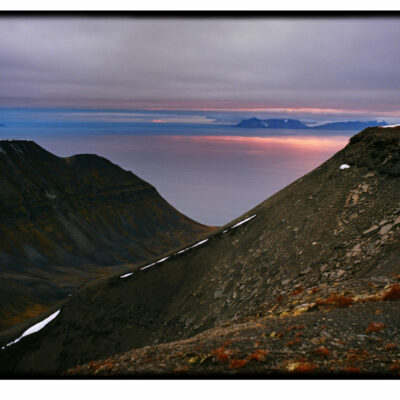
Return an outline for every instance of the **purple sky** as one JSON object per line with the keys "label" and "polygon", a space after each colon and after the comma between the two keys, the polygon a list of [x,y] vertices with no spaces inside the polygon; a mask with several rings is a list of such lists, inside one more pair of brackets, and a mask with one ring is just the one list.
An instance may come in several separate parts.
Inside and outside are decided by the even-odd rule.
{"label": "purple sky", "polygon": [[388,121],[400,119],[400,18],[290,19],[205,19],[63,18],[37,18],[1,17],[0,22],[0,106],[47,106],[125,109],[192,109],[207,112],[238,110],[259,115],[290,115],[316,120],[383,118]]}

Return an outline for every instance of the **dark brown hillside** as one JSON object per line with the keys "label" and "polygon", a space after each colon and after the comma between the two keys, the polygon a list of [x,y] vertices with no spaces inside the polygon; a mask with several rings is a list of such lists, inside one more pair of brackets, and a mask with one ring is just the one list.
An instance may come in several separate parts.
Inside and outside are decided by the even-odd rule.
{"label": "dark brown hillside", "polygon": [[181,214],[166,202],[151,185],[100,156],[86,154],[63,158],[56,157],[31,141],[0,141],[0,329],[39,314],[59,300],[64,298],[88,280],[126,268],[126,264],[140,263],[169,251],[208,233],[211,229],[195,222]]}
{"label": "dark brown hillside", "polygon": [[[149,374],[245,373],[273,374],[314,371],[325,374],[350,372],[395,373],[394,360],[400,359],[399,340],[397,278],[400,274],[400,128],[368,128],[352,138],[348,145],[321,166],[285,188],[235,221],[211,235],[207,242],[144,270],[132,269],[133,275],[123,279],[117,275],[87,284],[61,306],[60,315],[39,333],[29,336],[0,352],[0,364],[3,374],[59,374],[80,364],[92,362],[72,373]],[[23,332],[22,330],[3,333],[1,343],[5,345]],[[253,216],[247,222],[233,228],[237,223]],[[269,351],[273,358],[264,358]]]}

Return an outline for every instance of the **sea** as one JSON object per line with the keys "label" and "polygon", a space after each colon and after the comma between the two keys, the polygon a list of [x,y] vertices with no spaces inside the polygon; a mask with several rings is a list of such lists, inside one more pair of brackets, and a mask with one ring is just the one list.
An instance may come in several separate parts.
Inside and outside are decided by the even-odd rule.
{"label": "sea", "polygon": [[61,157],[84,153],[92,153],[105,157],[122,168],[128,170],[155,186],[159,193],[174,207],[191,218],[204,224],[216,226],[223,225],[238,217],[303,175],[307,173],[328,159],[347,144],[354,131],[285,130],[279,129],[243,129],[225,125],[208,124],[96,121],[74,121],[40,117],[35,114],[9,114],[0,112],[0,123],[5,124],[0,129],[0,139],[26,139],[33,140],[49,151]]}

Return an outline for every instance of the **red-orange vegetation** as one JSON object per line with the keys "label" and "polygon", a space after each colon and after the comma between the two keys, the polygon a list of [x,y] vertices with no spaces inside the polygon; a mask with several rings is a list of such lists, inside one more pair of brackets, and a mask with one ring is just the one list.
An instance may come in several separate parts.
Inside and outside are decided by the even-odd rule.
{"label": "red-orange vegetation", "polygon": [[230,370],[231,369],[239,369],[243,367],[247,364],[247,360],[237,359],[232,359],[229,365]]}
{"label": "red-orange vegetation", "polygon": [[91,368],[95,368],[97,364],[95,361],[92,361],[88,363],[88,367]]}
{"label": "red-orange vegetation", "polygon": [[344,295],[338,295],[334,293],[332,293],[327,299],[323,300],[317,300],[316,303],[318,305],[331,305],[339,307],[346,307],[354,303],[354,301],[352,298],[343,296]]}
{"label": "red-orange vegetation", "polygon": [[292,325],[288,327],[287,330],[287,331],[296,330],[303,330],[305,326],[303,325]]}
{"label": "red-orange vegetation", "polygon": [[253,360],[262,361],[268,353],[267,351],[261,350],[256,350],[255,352],[248,357],[248,361]]}
{"label": "red-orange vegetation", "polygon": [[366,284],[370,287],[375,288],[376,286],[373,282],[369,282]]}
{"label": "red-orange vegetation", "polygon": [[289,347],[293,346],[293,345],[301,343],[302,342],[298,339],[294,339],[294,340],[287,343],[286,345]]}
{"label": "red-orange vegetation", "polygon": [[315,352],[316,354],[322,357],[326,357],[327,356],[331,353],[330,350],[323,346],[320,347],[315,350]]}
{"label": "red-orange vegetation", "polygon": [[303,336],[303,333],[301,332],[297,332],[294,336],[294,337],[298,337]]}
{"label": "red-orange vegetation", "polygon": [[95,371],[97,371],[101,369],[106,370],[111,370],[114,364],[113,364],[112,360],[110,360],[108,359],[98,363],[97,364],[94,368]]}
{"label": "red-orange vegetation", "polygon": [[299,288],[293,290],[289,295],[292,296],[294,296],[302,292],[305,289],[301,286],[297,287]]}
{"label": "red-orange vegetation", "polygon": [[400,362],[398,361],[396,361],[396,362],[390,365],[389,368],[390,371],[400,371]]}
{"label": "red-orange vegetation", "polygon": [[319,288],[317,287],[315,287],[309,290],[309,294],[314,294],[319,292]]}
{"label": "red-orange vegetation", "polygon": [[215,356],[220,362],[227,362],[230,357],[233,353],[234,352],[230,349],[226,349],[224,345],[212,351],[211,354]]}
{"label": "red-orange vegetation", "polygon": [[365,332],[368,333],[373,332],[377,332],[383,329],[385,325],[386,324],[380,323],[371,322],[369,326],[366,328]]}
{"label": "red-orange vegetation", "polygon": [[281,338],[283,336],[284,332],[280,332],[277,334],[277,338]]}
{"label": "red-orange vegetation", "polygon": [[309,373],[314,371],[317,367],[317,365],[312,363],[301,363],[295,368],[294,372],[299,373]]}
{"label": "red-orange vegetation", "polygon": [[383,350],[387,351],[391,351],[397,349],[397,348],[396,344],[392,343],[389,343],[384,346]]}
{"label": "red-orange vegetation", "polygon": [[282,295],[278,295],[277,297],[277,301],[280,302],[283,298],[283,296]]}
{"label": "red-orange vegetation", "polygon": [[400,300],[400,285],[394,284],[389,291],[383,295],[382,299],[383,301],[387,301]]}

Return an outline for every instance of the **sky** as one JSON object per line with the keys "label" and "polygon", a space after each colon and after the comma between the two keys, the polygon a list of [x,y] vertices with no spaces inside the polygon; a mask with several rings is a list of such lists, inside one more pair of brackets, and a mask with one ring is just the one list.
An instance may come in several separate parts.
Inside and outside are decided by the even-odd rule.
{"label": "sky", "polygon": [[[137,116],[139,109],[167,113],[163,116],[157,114],[151,121],[158,123],[181,121],[185,122],[208,123],[211,117],[220,122],[231,121],[234,115],[267,117],[292,116],[312,121],[329,120],[384,119],[389,122],[400,120],[400,40],[400,18],[279,18],[233,19],[111,18],[9,17],[3,16],[0,20],[0,107],[67,107],[81,109],[136,110],[131,118],[148,119],[148,115]],[[126,118],[126,116],[113,114],[113,118]]]}

